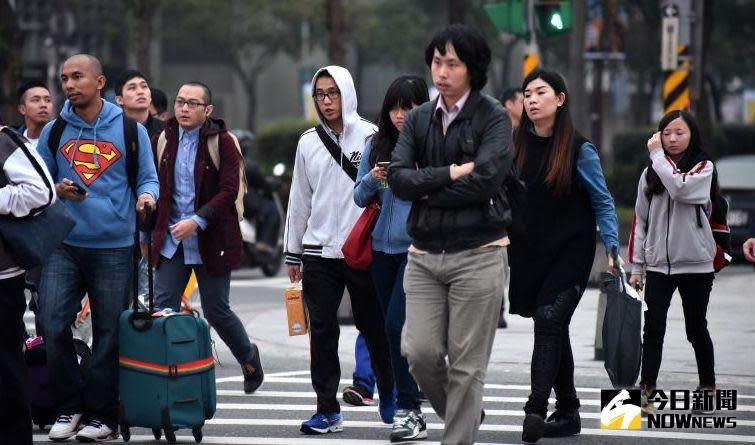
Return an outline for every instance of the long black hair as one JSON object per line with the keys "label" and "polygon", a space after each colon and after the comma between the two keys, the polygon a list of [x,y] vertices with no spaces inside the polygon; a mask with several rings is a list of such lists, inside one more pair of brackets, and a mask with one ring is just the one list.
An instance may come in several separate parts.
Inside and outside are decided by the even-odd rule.
{"label": "long black hair", "polygon": [[[676,110],[670,112],[663,116],[658,125],[658,131],[662,133],[670,123],[678,118],[682,119],[688,127],[690,131],[690,140],[686,149],[682,154],[681,158],[675,163],[677,168],[684,173],[688,172],[696,165],[705,160],[711,161],[711,157],[703,150],[703,146],[697,122],[693,115],[683,110]],[[647,188],[644,190],[647,196],[660,194],[665,191],[665,187],[650,163],[647,173]],[[718,192],[717,172],[714,167],[711,195],[712,199]]]}
{"label": "long black hair", "polygon": [[[547,184],[555,194],[560,195],[568,192],[572,186],[573,166],[576,149],[574,145],[575,130],[569,110],[569,97],[565,81],[561,75],[555,71],[535,70],[524,79],[522,86],[522,91],[526,90],[528,84],[539,78],[552,87],[556,95],[563,93],[565,97],[563,104],[557,108],[553,131],[552,148],[548,162],[548,169],[545,180]],[[527,113],[523,112],[521,119],[519,129],[516,133],[514,142],[516,166],[520,172],[524,171],[526,163],[526,150],[528,134],[533,124]]]}
{"label": "long black hair", "polygon": [[419,105],[429,100],[427,84],[422,78],[415,75],[402,75],[393,81],[386,93],[378,120],[378,131],[373,137],[372,146],[369,159],[370,166],[374,166],[378,160],[389,161],[393,150],[398,139],[399,131],[392,122],[389,112],[398,106],[409,111],[414,105]]}

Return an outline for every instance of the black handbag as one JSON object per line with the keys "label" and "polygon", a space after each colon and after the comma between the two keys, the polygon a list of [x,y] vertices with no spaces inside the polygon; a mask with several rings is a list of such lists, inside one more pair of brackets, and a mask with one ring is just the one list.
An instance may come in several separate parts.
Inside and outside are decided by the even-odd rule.
{"label": "black handbag", "polygon": [[5,216],[0,217],[0,232],[6,251],[18,266],[24,269],[30,269],[42,265],[45,259],[63,242],[75,225],[75,221],[66,207],[61,201],[57,201],[39,214],[20,218]]}
{"label": "black handbag", "polygon": [[[75,221],[62,201],[58,200],[38,213],[23,217],[16,217],[9,215],[0,215],[0,236],[6,252],[10,255],[16,265],[24,269],[30,269],[42,265],[46,258],[63,242],[75,225]],[[3,128],[3,132],[13,139],[26,154],[37,171],[44,179],[51,193],[51,200],[54,193],[53,185],[49,181],[44,169],[28,151],[26,145],[11,131]]]}

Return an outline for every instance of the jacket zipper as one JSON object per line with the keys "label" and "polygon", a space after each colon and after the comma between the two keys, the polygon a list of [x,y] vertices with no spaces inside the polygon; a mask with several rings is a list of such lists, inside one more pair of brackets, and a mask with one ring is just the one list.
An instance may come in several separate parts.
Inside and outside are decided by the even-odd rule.
{"label": "jacket zipper", "polygon": [[671,268],[669,248],[669,240],[670,224],[671,202],[670,194],[668,197],[667,218],[666,242],[666,253],[668,268],[668,275],[671,275]]}
{"label": "jacket zipper", "polygon": [[[441,149],[439,154],[441,158],[445,155],[445,151],[448,132],[456,120],[450,123],[448,127],[444,133],[443,128],[443,116],[441,116],[440,123],[441,124],[439,129],[442,134],[442,142]],[[440,222],[438,228],[439,235],[442,244],[441,249],[442,252],[445,252],[446,248],[446,244],[443,231],[445,212],[441,210],[440,215]],[[443,100],[440,97],[439,100]]]}
{"label": "jacket zipper", "polygon": [[[393,199],[389,198],[390,204],[389,202],[388,217],[388,228],[387,232],[388,236],[387,238],[388,242],[388,246],[387,246],[389,251],[388,253],[392,252],[392,244],[391,233],[392,219]],[[386,197],[390,193],[385,193]]]}
{"label": "jacket zipper", "polygon": [[[340,209],[338,205],[336,207],[336,219],[337,223],[336,226],[335,243],[340,243],[341,222],[340,215]],[[340,146],[340,136],[334,132],[333,133],[336,139],[336,142],[342,153],[342,149]],[[343,153],[340,157],[340,167],[343,171]]]}

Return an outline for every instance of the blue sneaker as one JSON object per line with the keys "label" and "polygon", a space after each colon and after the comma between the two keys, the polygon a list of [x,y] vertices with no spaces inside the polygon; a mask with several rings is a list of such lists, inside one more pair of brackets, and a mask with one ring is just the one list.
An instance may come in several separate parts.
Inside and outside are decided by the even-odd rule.
{"label": "blue sneaker", "polygon": [[315,413],[309,420],[302,423],[300,430],[303,433],[310,435],[325,434],[333,432],[342,432],[343,430],[341,413]]}

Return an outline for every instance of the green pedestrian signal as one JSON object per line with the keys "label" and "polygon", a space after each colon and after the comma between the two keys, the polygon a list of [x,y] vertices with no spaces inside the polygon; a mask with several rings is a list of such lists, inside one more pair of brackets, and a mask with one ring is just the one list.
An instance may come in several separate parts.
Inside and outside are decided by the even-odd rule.
{"label": "green pedestrian signal", "polygon": [[535,3],[535,13],[538,21],[540,34],[547,36],[569,32],[572,27],[572,6],[570,0],[542,0]]}

